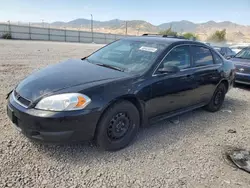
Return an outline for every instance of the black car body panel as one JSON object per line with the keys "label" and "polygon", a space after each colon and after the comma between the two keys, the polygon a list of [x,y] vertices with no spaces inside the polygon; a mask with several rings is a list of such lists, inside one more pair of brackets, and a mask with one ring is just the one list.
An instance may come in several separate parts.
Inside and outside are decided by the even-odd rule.
{"label": "black car body panel", "polygon": [[[28,77],[24,80],[17,86],[16,91],[18,93],[23,97],[34,102],[42,97],[60,90],[75,86],[80,85],[89,84],[94,84],[100,82],[108,82],[112,80],[121,78],[126,77],[126,73],[121,72],[94,65],[86,61],[78,60],[73,60],[73,59],[65,62],[59,63],[45,68],[39,71],[34,73]],[[95,73],[98,72],[98,74]]]}
{"label": "black car body panel", "polygon": [[8,104],[7,109],[8,115],[14,124],[15,127],[28,137],[38,140],[42,140],[50,142],[64,142],[69,140],[74,141],[88,140],[92,138],[95,130],[95,126],[101,114],[97,111],[86,110],[82,111],[66,112],[55,112],[40,110],[32,108],[25,108],[16,103],[12,95],[10,95]]}
{"label": "black car body panel", "polygon": [[[216,88],[223,81],[229,90],[234,81],[234,66],[232,62],[225,59],[210,47],[202,43],[185,40],[175,39],[165,39],[157,37],[135,37],[121,40],[156,41],[160,43],[167,43],[169,44],[163,52],[158,57],[149,69],[144,72],[136,74],[132,74],[111,69],[92,64],[84,60],[70,60],[66,62],[50,66],[29,76],[16,87],[15,92],[20,96],[31,101],[31,105],[25,107],[21,105],[14,93],[10,94],[8,105],[8,114],[13,123],[20,127],[27,136],[31,138],[47,141],[57,141],[88,140],[94,137],[98,122],[107,108],[111,105],[120,100],[129,100],[136,106],[140,113],[141,119],[141,124],[147,124],[148,120],[165,115],[168,117],[175,112],[184,112],[193,107],[198,107],[206,105],[211,99]],[[91,102],[85,109],[77,111],[61,112],[54,112],[36,109],[35,106],[43,97],[63,93],[81,93],[91,97]],[[191,64],[189,68],[183,69],[176,73],[159,74],[157,71],[163,60],[175,48],[180,46],[188,46],[190,49],[190,60]],[[199,67],[195,67],[191,47],[193,46],[200,46],[216,53],[221,62],[216,64],[214,55],[213,64]]]}

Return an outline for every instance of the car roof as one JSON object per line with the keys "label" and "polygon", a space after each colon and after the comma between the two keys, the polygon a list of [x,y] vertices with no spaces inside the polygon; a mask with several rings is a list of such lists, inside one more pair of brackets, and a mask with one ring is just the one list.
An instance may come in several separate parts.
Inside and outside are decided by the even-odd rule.
{"label": "car roof", "polygon": [[140,41],[155,42],[169,44],[170,46],[170,44],[178,42],[178,43],[182,43],[197,44],[207,46],[207,45],[201,42],[193,41],[186,39],[175,38],[169,37],[153,36],[140,36],[136,37],[127,37],[120,40],[129,40]]}
{"label": "car roof", "polygon": [[212,45],[213,48],[231,48],[228,46],[224,46],[216,45]]}

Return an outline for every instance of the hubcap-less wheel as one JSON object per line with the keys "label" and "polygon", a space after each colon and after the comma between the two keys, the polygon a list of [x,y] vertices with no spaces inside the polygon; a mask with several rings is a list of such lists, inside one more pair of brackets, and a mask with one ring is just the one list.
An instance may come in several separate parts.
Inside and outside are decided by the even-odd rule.
{"label": "hubcap-less wheel", "polygon": [[140,116],[139,112],[135,106],[131,102],[127,101],[118,101],[108,108],[102,116],[98,124],[95,137],[97,143],[99,147],[106,150],[113,151],[121,149],[125,147],[130,143],[131,143],[136,136],[137,133],[140,125]]}
{"label": "hubcap-less wheel", "polygon": [[126,134],[129,129],[130,125],[130,121],[128,115],[125,113],[118,113],[111,119],[107,132],[108,133],[108,137],[112,140],[116,140],[120,139]]}
{"label": "hubcap-less wheel", "polygon": [[215,112],[218,111],[221,107],[224,101],[224,99],[226,94],[226,90],[225,83],[224,85],[223,83],[219,85],[215,91],[213,96],[209,103],[205,107],[205,109],[211,112]]}
{"label": "hubcap-less wheel", "polygon": [[220,105],[221,101],[222,103],[223,97],[223,91],[221,90],[219,90],[216,94],[214,98],[214,104],[216,105]]}

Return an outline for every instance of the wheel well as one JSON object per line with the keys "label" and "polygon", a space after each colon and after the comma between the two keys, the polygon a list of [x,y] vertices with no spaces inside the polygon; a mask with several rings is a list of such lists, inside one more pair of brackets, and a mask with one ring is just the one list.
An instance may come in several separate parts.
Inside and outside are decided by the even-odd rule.
{"label": "wheel well", "polygon": [[97,125],[98,125],[102,117],[110,106],[114,105],[115,103],[126,100],[132,103],[137,109],[139,113],[140,117],[140,127],[143,123],[144,118],[144,112],[143,107],[137,98],[133,96],[122,96],[124,97],[116,98],[118,99],[112,101],[108,106],[106,106],[101,115],[98,121]]}
{"label": "wheel well", "polygon": [[224,84],[226,88],[226,90],[227,92],[229,88],[229,84],[227,80],[223,80],[222,79],[221,84]]}
{"label": "wheel well", "polygon": [[112,101],[102,112],[100,118],[98,119],[97,124],[94,135],[94,139],[95,139],[97,132],[99,123],[101,120],[103,116],[108,109],[110,107],[116,103],[122,101],[126,100],[132,103],[137,109],[139,113],[140,117],[140,126],[142,126],[144,121],[144,112],[143,108],[141,104],[136,97],[132,96],[124,96]]}
{"label": "wheel well", "polygon": [[140,126],[141,126],[143,121],[144,113],[143,107],[136,97],[128,96],[130,97],[124,97],[121,99],[126,100],[132,103],[133,104],[134,104],[138,111],[140,116]]}

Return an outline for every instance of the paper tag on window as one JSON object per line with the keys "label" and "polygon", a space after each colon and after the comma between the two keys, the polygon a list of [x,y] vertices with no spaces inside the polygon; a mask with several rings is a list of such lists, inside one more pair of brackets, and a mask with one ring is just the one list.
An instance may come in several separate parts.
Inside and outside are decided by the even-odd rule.
{"label": "paper tag on window", "polygon": [[157,50],[157,48],[149,47],[147,47],[143,46],[138,49],[140,50],[150,52],[156,52]]}

